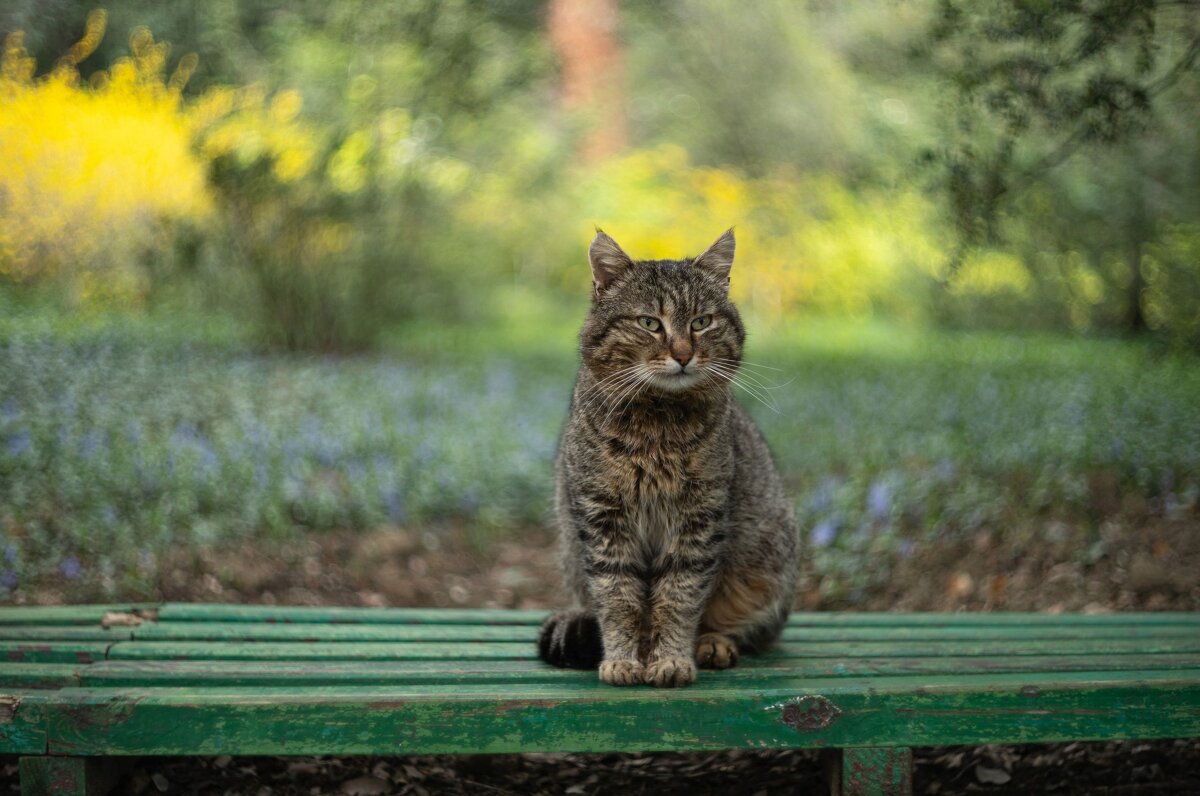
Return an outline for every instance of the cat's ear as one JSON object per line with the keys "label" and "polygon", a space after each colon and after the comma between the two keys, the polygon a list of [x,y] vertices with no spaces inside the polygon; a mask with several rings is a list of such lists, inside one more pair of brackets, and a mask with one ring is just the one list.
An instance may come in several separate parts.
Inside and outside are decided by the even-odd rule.
{"label": "cat's ear", "polygon": [[735,241],[734,232],[732,227],[724,233],[700,255],[693,260],[692,265],[705,269],[724,282],[728,283],[735,253]]}
{"label": "cat's ear", "polygon": [[610,285],[628,268],[633,264],[631,259],[611,237],[598,228],[596,234],[589,248],[589,259],[593,277],[594,287],[593,296],[598,299]]}

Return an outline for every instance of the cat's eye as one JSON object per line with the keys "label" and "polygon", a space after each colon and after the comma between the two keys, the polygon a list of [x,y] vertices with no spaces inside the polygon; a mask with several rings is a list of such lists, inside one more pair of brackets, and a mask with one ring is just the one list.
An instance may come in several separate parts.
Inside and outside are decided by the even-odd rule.
{"label": "cat's eye", "polygon": [[648,316],[641,316],[637,319],[640,326],[652,332],[656,332],[661,328],[661,324],[658,319]]}
{"label": "cat's eye", "polygon": [[707,327],[711,324],[712,318],[712,314],[700,316],[692,320],[691,325],[691,329],[698,331]]}

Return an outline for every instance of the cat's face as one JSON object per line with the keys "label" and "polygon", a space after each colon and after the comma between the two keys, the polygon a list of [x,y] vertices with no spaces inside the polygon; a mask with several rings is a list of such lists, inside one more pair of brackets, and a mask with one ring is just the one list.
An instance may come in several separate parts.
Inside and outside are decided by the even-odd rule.
{"label": "cat's face", "polygon": [[634,262],[609,236],[599,231],[589,251],[594,281],[593,306],[581,334],[583,362],[608,392],[654,391],[660,393],[683,393],[713,389],[729,382],[738,369],[745,335],[739,314],[727,295],[735,245],[731,230],[694,260]]}

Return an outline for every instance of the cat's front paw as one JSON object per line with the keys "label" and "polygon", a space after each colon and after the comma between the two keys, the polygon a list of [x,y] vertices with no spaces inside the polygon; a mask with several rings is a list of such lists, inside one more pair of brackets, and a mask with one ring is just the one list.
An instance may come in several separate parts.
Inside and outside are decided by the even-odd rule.
{"label": "cat's front paw", "polygon": [[695,682],[697,675],[695,663],[687,658],[673,657],[663,657],[650,660],[645,667],[643,674],[644,682],[655,687],[676,687],[685,686]]}
{"label": "cat's front paw", "polygon": [[698,638],[697,643],[696,658],[700,668],[725,669],[735,666],[738,661],[738,650],[735,642],[727,636],[717,633],[705,633]]}
{"label": "cat's front paw", "polygon": [[606,684],[617,686],[637,685],[643,681],[643,666],[638,660],[618,659],[601,661],[599,668],[599,679]]}

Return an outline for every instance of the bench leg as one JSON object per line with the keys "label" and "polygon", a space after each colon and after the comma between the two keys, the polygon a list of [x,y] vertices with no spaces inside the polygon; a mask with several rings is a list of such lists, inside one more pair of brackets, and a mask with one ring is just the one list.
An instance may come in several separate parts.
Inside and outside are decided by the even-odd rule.
{"label": "bench leg", "polygon": [[122,767],[116,761],[103,758],[44,756],[26,756],[19,759],[20,786],[22,796],[105,796],[120,777]]}
{"label": "bench leg", "polygon": [[831,785],[831,793],[835,796],[912,796],[912,749],[905,747],[850,747],[830,750],[826,754],[827,778]]}

